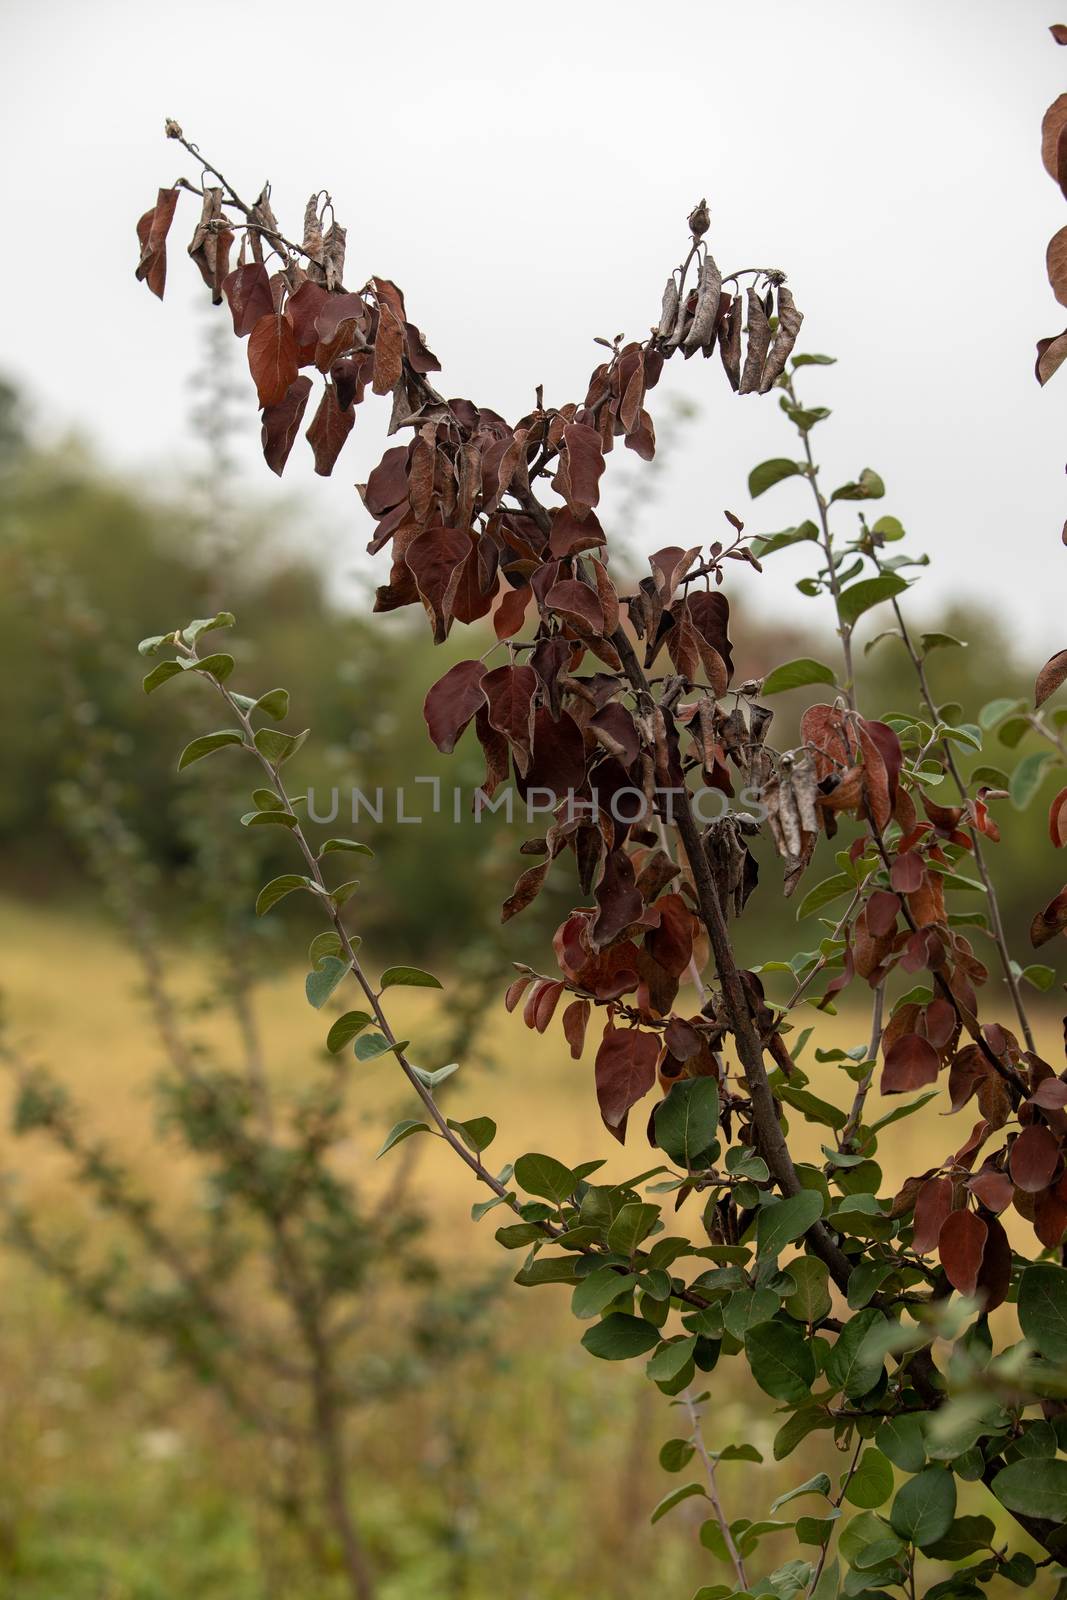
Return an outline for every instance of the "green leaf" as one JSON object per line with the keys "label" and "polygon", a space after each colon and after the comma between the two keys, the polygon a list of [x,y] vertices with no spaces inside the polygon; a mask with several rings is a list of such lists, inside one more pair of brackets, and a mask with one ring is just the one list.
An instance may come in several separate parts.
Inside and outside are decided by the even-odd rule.
{"label": "green leaf", "polygon": [[276,721],[283,720],[288,713],[289,705],[289,692],[283,688],[276,688],[260,696],[254,703],[253,709],[260,710]]}
{"label": "green leaf", "polygon": [[879,1311],[871,1309],[858,1313],[845,1326],[828,1356],[824,1368],[824,1376],[833,1391],[842,1390],[849,1398],[859,1398],[868,1393],[880,1377],[883,1367],[883,1357],[874,1344],[868,1347],[866,1341],[872,1330],[882,1325],[885,1319]]}
{"label": "green leaf", "polygon": [[394,966],[381,975],[381,991],[397,986],[405,986],[441,989],[443,986],[439,980],[430,973],[408,966]]}
{"label": "green leaf", "polygon": [[875,1442],[885,1456],[903,1471],[914,1474],[923,1468],[926,1458],[923,1428],[919,1416],[913,1413],[904,1413],[885,1420],[876,1433]]}
{"label": "green leaf", "polygon": [[658,1221],[660,1214],[660,1207],[651,1204],[635,1201],[623,1205],[615,1217],[608,1231],[607,1242],[609,1250],[629,1257]]}
{"label": "green leaf", "polygon": [[187,643],[192,644],[203,634],[217,629],[233,627],[235,623],[235,618],[233,614],[227,611],[222,611],[209,618],[194,620],[185,626],[181,631]]}
{"label": "green leaf", "polygon": [[[332,1024],[327,1036],[326,1047],[330,1053],[337,1054],[373,1020],[370,1014],[363,1011],[348,1011]],[[336,960],[336,957],[328,956],[324,960]]]}
{"label": "green leaf", "polygon": [[142,686],[145,693],[149,694],[171,678],[182,675],[183,671],[181,664],[174,660],[167,660],[160,663],[143,678]]}
{"label": "green leaf", "polygon": [[305,981],[306,996],[310,1005],[317,1009],[322,1007],[351,969],[351,963],[345,959],[330,956],[323,959],[318,968],[307,974]]}
{"label": "green leaf", "polygon": [[772,1517],[782,1506],[795,1499],[808,1494],[817,1493],[829,1497],[831,1490],[831,1480],[825,1472],[820,1472],[814,1476],[798,1486],[779,1495],[770,1505],[769,1512]]}
{"label": "green leaf", "polygon": [[186,670],[203,673],[221,682],[230,676],[235,666],[234,657],[224,653],[215,653],[188,663]]}
{"label": "green leaf", "polygon": [[316,935],[309,944],[308,955],[309,963],[316,970],[326,956],[341,956],[344,948],[338,935],[335,931],[329,930]]}
{"label": "green leaf", "polygon": [[823,1214],[824,1204],[822,1194],[815,1190],[804,1190],[786,1199],[774,1201],[760,1209],[757,1218],[757,1257],[777,1257],[787,1245],[803,1235]]}
{"label": "green leaf", "polygon": [[779,1295],[769,1288],[750,1289],[746,1287],[734,1291],[730,1296],[723,1313],[723,1320],[727,1331],[741,1342],[749,1328],[770,1320],[777,1314],[779,1307]]}
{"label": "green leaf", "polygon": [[885,491],[884,482],[878,474],[868,467],[861,472],[858,480],[841,486],[831,494],[830,503],[837,501],[852,501],[883,498]]}
{"label": "green leaf", "polygon": [[921,648],[924,655],[929,654],[933,649],[953,647],[967,648],[967,642],[946,633],[936,631],[921,634]]}
{"label": "green leaf", "polygon": [[828,1285],[829,1272],[825,1263],[816,1257],[803,1256],[789,1263],[788,1270],[796,1285],[794,1293],[786,1298],[784,1306],[789,1315],[798,1321],[814,1325],[830,1312],[832,1303]]}
{"label": "green leaf", "polygon": [[279,811],[284,810],[284,803],[281,799],[273,790],[265,788],[258,788],[252,791],[252,800],[259,811],[271,810]]}
{"label": "green leaf", "polygon": [[331,838],[324,843],[317,854],[320,860],[328,854],[340,852],[358,853],[372,858],[374,854],[372,849],[364,844],[344,838]]}
{"label": "green leaf", "polygon": [[849,1480],[844,1491],[845,1499],[860,1509],[873,1509],[885,1503],[893,1492],[894,1482],[893,1468],[888,1459],[876,1448],[869,1447],[863,1452],[856,1470]]}
{"label": "green leaf", "polygon": [[904,1105],[898,1106],[869,1126],[869,1133],[875,1134],[890,1124],[909,1116],[921,1109],[924,1105],[937,1096],[938,1090],[931,1090],[921,1095],[915,1100]]}
{"label": "green leaf", "polygon": [[840,596],[839,613],[842,623],[853,627],[861,615],[873,607],[902,593],[909,586],[906,580],[895,574],[884,574],[877,577],[862,580],[844,589]]}
{"label": "green leaf", "polygon": [[928,1548],[927,1552],[933,1559],[947,1561],[960,1561],[980,1550],[987,1550],[992,1546],[996,1535],[995,1525],[989,1517],[970,1515],[956,1518],[947,1534]]}
{"label": "green leaf", "polygon": [[559,1205],[573,1193],[577,1182],[573,1171],[551,1156],[538,1153],[528,1153],[519,1157],[515,1164],[514,1174],[517,1182],[526,1192],[548,1200]]}
{"label": "green leaf", "polygon": [[306,729],[294,736],[275,729],[261,728],[254,734],[254,742],[257,749],[274,766],[279,766],[296,754],[307,738],[310,730]]}
{"label": "green leaf", "polygon": [[1056,980],[1056,974],[1053,968],[1038,964],[1034,964],[1024,968],[1019,976],[1040,992],[1047,992],[1052,988]]}
{"label": "green leaf", "polygon": [[1017,810],[1025,810],[1032,800],[1040,787],[1047,767],[1055,758],[1054,752],[1038,751],[1027,755],[1020,761],[1011,776],[1009,793],[1012,803]]}
{"label": "green leaf", "polygon": [[687,1439],[673,1439],[666,1442],[661,1448],[659,1454],[659,1465],[668,1472],[675,1472],[683,1470],[695,1453],[695,1446]]}
{"label": "green leaf", "polygon": [[298,824],[298,818],[289,812],[273,808],[263,810],[258,810],[246,813],[241,818],[242,825],[247,827],[254,826],[282,826],[293,830]]}
{"label": "green leaf", "polygon": [[786,1458],[811,1432],[832,1427],[833,1423],[825,1408],[820,1406],[807,1406],[790,1416],[776,1434],[773,1447],[774,1459],[779,1460]]}
{"label": "green leaf", "polygon": [[571,1309],[574,1316],[580,1320],[586,1320],[601,1313],[622,1295],[632,1290],[637,1281],[633,1273],[621,1273],[609,1266],[597,1268],[579,1282],[572,1296]]}
{"label": "green leaf", "polygon": [[[425,1086],[432,1089],[447,1080],[459,1070],[459,1063],[451,1063],[433,1071],[429,1071],[413,1065],[412,1070]],[[399,1052],[407,1048],[407,1041],[391,1047]],[[359,1047],[357,1046],[357,1057],[359,1054]]]}
{"label": "green leaf", "polygon": [[833,686],[836,682],[835,675],[831,668],[812,658],[799,658],[774,669],[764,680],[761,695],[768,696],[798,687],[821,683]]}
{"label": "green leaf", "polygon": [[646,1365],[646,1375],[654,1382],[669,1382],[681,1373],[693,1355],[697,1345],[697,1335],[689,1335],[662,1344]]}
{"label": "green leaf", "polygon": [[141,640],[137,647],[138,653],[145,657],[156,654],[163,644],[173,642],[176,636],[173,631],[164,635],[150,636]]}
{"label": "green leaf", "polygon": [[387,1053],[403,1051],[406,1047],[407,1041],[391,1043],[382,1034],[361,1034],[356,1040],[354,1050],[355,1058],[362,1062],[372,1061]]}
{"label": "green leaf", "polygon": [[482,1116],[462,1121],[447,1119],[448,1127],[458,1133],[465,1143],[475,1154],[479,1154],[489,1147],[497,1133],[497,1124],[492,1118]]}
{"label": "green leaf", "polygon": [[847,874],[841,873],[824,880],[808,891],[797,910],[797,920],[803,919],[845,894],[854,893],[857,887],[854,878]]}
{"label": "green leaf", "polygon": [[707,1498],[706,1491],[698,1484],[692,1483],[681,1487],[667,1494],[658,1504],[651,1515],[650,1521],[654,1525],[675,1506],[687,1499],[696,1496]]}
{"label": "green leaf", "polygon": [[799,1329],[778,1321],[759,1324],[745,1335],[745,1353],[755,1381],[767,1393],[794,1406],[800,1405],[810,1397],[811,1386],[816,1376],[815,1360],[809,1343]]}
{"label": "green leaf", "polygon": [[[952,1525],[956,1508],[956,1484],[951,1472],[940,1466],[930,1466],[906,1482],[897,1493],[890,1512],[890,1521],[894,1530],[901,1538],[922,1548],[944,1537]],[[1067,1515],[1067,1498],[1063,1510]],[[1067,1475],[1067,1462],[1063,1471]]]}
{"label": "green leaf", "polygon": [[754,500],[776,484],[800,473],[804,470],[801,464],[795,461],[783,458],[774,458],[765,461],[753,469],[749,475],[748,484],[750,495]]}
{"label": "green leaf", "polygon": [[345,904],[359,888],[359,880],[349,880],[333,889],[329,897],[335,907],[339,908]]}
{"label": "green leaf", "polygon": [[414,1134],[424,1131],[431,1132],[429,1125],[422,1121],[407,1119],[397,1123],[391,1130],[377,1155],[377,1159],[395,1146]]}
{"label": "green leaf", "polygon": [[660,1342],[660,1332],[653,1324],[631,1314],[618,1312],[610,1314],[586,1331],[581,1340],[582,1345],[591,1354],[603,1360],[627,1360],[647,1352]]}
{"label": "green leaf", "polygon": [[746,1443],[728,1445],[721,1451],[716,1453],[717,1459],[726,1461],[735,1460],[741,1460],[762,1463],[764,1458],[760,1451],[753,1445]]}
{"label": "green leaf", "polygon": [[789,528],[774,534],[757,537],[752,543],[753,552],[760,561],[773,553],[801,542],[818,542],[819,531],[815,523],[809,520],[796,527]]}
{"label": "green leaf", "polygon": [[677,1079],[672,1085],[667,1096],[655,1109],[654,1126],[657,1145],[670,1159],[689,1170],[700,1156],[706,1155],[718,1134],[719,1096],[715,1080],[709,1077]]}
{"label": "green leaf", "polygon": [[257,898],[255,908],[257,916],[262,916],[284,897],[295,890],[312,887],[311,881],[308,877],[294,874],[284,874],[271,880],[260,892]]}
{"label": "green leaf", "polygon": [[1018,1297],[1018,1317],[1023,1334],[1046,1359],[1058,1362],[1067,1361],[1067,1269],[1051,1263],[1036,1263],[1027,1267],[1022,1276]]}
{"label": "green leaf", "polygon": [[1009,1509],[1062,1524],[1067,1520],[1067,1460],[1030,1457],[1014,1462],[999,1472],[993,1480],[991,1489],[999,1501]]}
{"label": "green leaf", "polygon": [[792,357],[792,364],[795,370],[808,365],[827,365],[836,364],[837,358],[823,354],[813,353],[801,353]]}
{"label": "green leaf", "polygon": [[226,746],[243,746],[243,736],[235,729],[225,729],[195,738],[183,749],[178,762],[178,770],[181,771],[197,761]]}
{"label": "green leaf", "polygon": [[541,1257],[528,1261],[516,1275],[513,1281],[521,1286],[530,1287],[551,1283],[572,1284],[576,1282],[575,1260],[573,1256],[557,1256],[553,1257]]}
{"label": "green leaf", "polygon": [[1014,713],[1024,712],[1026,708],[1025,702],[1019,699],[1005,698],[997,698],[983,706],[978,713],[979,726],[988,731],[994,728],[1008,716]]}

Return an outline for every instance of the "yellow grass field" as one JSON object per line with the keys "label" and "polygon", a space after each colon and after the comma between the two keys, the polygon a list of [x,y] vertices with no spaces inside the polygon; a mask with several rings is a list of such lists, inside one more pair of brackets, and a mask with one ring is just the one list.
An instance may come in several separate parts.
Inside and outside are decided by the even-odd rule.
{"label": "yellow grass field", "polygon": [[[656,1444],[684,1428],[633,1365],[595,1362],[581,1350],[564,1289],[524,1290],[506,1283],[493,1316],[495,1349],[467,1380],[477,1398],[427,1394],[363,1418],[354,1470],[360,1512],[371,1527],[384,1571],[384,1600],[445,1594],[537,1600],[589,1596],[679,1595],[722,1576],[696,1541],[693,1501],[652,1529],[647,1513],[674,1483],[655,1465]],[[156,1351],[68,1306],[62,1293],[7,1248],[0,1257],[0,1596],[14,1600],[214,1600],[320,1596],[279,1553],[265,1557],[257,1512],[242,1490],[256,1448],[183,1373],[165,1367]],[[27,1055],[53,1066],[88,1109],[92,1124],[180,1215],[192,1174],[155,1125],[148,1089],[160,1052],[140,1000],[137,961],[103,922],[0,900],[1,985],[10,1033]],[[548,1149],[566,1161],[607,1157],[605,1177],[628,1177],[652,1164],[638,1113],[622,1150],[600,1124],[592,1083],[592,1057],[572,1063],[557,1026],[539,1038],[497,1006],[487,1027],[492,1069],[462,1069],[448,1085],[451,1116],[492,1115],[500,1129],[490,1155],[498,1166],[526,1150]],[[507,1274],[519,1265],[493,1242],[494,1213],[475,1226],[468,1215],[478,1187],[443,1143],[419,1139],[414,1189],[431,1214],[434,1244],[463,1268]],[[107,1227],[68,1182],[63,1159],[36,1137],[18,1141],[9,1133],[6,1109],[0,1128],[0,1164],[21,1197],[56,1226]],[[376,1188],[389,1181],[391,1158],[372,1160],[389,1124],[413,1110],[395,1068],[379,1063],[353,1067],[351,1139],[342,1160],[358,1181]],[[303,968],[293,965],[262,989],[260,1009],[271,1074],[293,1083],[321,1048],[325,1023],[303,1000]],[[887,1130],[878,1156],[890,1182],[940,1162],[971,1129],[969,1113],[949,1119],[938,1103]],[[763,1396],[752,1414],[747,1380],[721,1370],[709,1375],[708,1444],[753,1441],[768,1454],[776,1423]],[[734,1515],[760,1516],[776,1492],[824,1464],[825,1435],[801,1462],[724,1465],[721,1485]],[[438,1004],[433,993],[408,990],[389,1006],[395,1028],[417,1048]],[[866,1038],[866,1018],[857,1010],[820,1020],[820,1043],[853,1046]],[[198,1030],[213,1054],[235,1048],[228,1023],[216,1016]],[[192,997],[203,979],[192,954],[172,958],[180,988]],[[817,1067],[809,1049],[803,1060],[817,1090],[842,1098],[833,1066]],[[1060,1022],[1051,1013],[1040,1020],[1048,1059],[1059,1060]],[[800,1150],[817,1157],[820,1131],[797,1121]],[[887,1108],[872,1094],[869,1116]]]}

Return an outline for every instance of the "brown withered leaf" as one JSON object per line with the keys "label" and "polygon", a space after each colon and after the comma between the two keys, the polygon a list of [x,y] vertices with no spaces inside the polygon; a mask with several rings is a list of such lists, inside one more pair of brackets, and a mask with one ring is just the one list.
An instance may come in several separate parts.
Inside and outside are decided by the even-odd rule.
{"label": "brown withered leaf", "polygon": [[1065,886],[1042,911],[1035,916],[1030,926],[1030,940],[1033,947],[1037,949],[1067,929],[1067,886]]}
{"label": "brown withered leaf", "polygon": [[1049,659],[1041,670],[1036,680],[1034,693],[1035,709],[1040,707],[1062,684],[1067,678],[1067,650],[1061,650]]}
{"label": "brown withered leaf", "polygon": [[1067,787],[1062,788],[1051,803],[1049,813],[1049,833],[1052,845],[1056,848],[1062,848],[1067,841],[1067,812],[1065,808],[1067,804]]}
{"label": "brown withered leaf", "polygon": [[1042,120],[1041,131],[1041,157],[1043,165],[1054,182],[1061,183],[1061,138],[1067,126],[1067,94],[1061,94],[1048,108]]}
{"label": "brown withered leaf", "polygon": [[425,698],[423,712],[431,740],[442,753],[451,753],[457,740],[486,701],[480,685],[487,669],[480,660],[460,661],[431,687]]}
{"label": "brown withered leaf", "polygon": [[788,899],[793,893],[811,859],[818,838],[817,787],[814,761],[809,751],[795,756],[782,756],[776,769],[761,790],[761,801],[767,812],[767,821],[775,847],[784,864],[783,896]]}
{"label": "brown withered leaf", "polygon": [[307,432],[307,438],[312,447],[314,458],[314,470],[318,475],[330,476],[340,452],[352,429],[354,422],[354,409],[341,410],[336,389],[332,383],[327,383],[314,418]]}
{"label": "brown withered leaf", "polygon": [[609,1021],[596,1057],[595,1080],[598,1102],[604,1124],[620,1143],[624,1142],[628,1111],[652,1089],[656,1081],[656,1069],[660,1051],[660,1042],[657,1035],[637,1029],[618,1029]]}
{"label": "brown withered leaf", "polygon": [[312,388],[311,379],[305,376],[299,376],[292,382],[281,404],[266,407],[262,414],[261,439],[264,457],[271,470],[281,476],[299,429]]}
{"label": "brown withered leaf", "polygon": [[1062,305],[1067,305],[1067,226],[1063,226],[1052,238],[1047,246],[1046,257],[1047,275],[1056,298]]}
{"label": "brown withered leaf", "polygon": [[140,246],[140,256],[135,275],[138,281],[145,281],[150,290],[161,299],[164,295],[166,276],[166,238],[174,216],[179,190],[175,188],[159,188],[156,204],[139,219],[136,230]]}
{"label": "brown withered leaf", "polygon": [[382,395],[393,392],[400,381],[403,369],[404,337],[404,324],[388,305],[379,300],[379,318],[374,343],[374,359],[372,389],[375,394]]}
{"label": "brown withered leaf", "polygon": [[259,318],[249,337],[248,360],[261,407],[277,405],[283,401],[290,386],[298,375],[298,348],[292,325],[286,315],[271,313]]}
{"label": "brown withered leaf", "polygon": [[795,345],[803,320],[803,314],[799,312],[789,289],[783,284],[777,288],[777,306],[778,326],[761,376],[759,392],[764,395],[769,392],[784,371],[786,363]]}
{"label": "brown withered leaf", "polygon": [[769,320],[761,297],[752,286],[746,292],[747,318],[747,344],[745,361],[738,389],[740,395],[759,392],[764,366],[768,355],[771,337]]}
{"label": "brown withered leaf", "polygon": [[682,347],[689,353],[706,346],[714,339],[722,286],[721,272],[709,251],[701,267],[698,281],[697,296],[691,323]]}
{"label": "brown withered leaf", "polygon": [[739,295],[735,295],[730,301],[725,314],[720,316],[717,333],[721,360],[732,388],[736,392],[739,388],[741,368],[742,307]]}
{"label": "brown withered leaf", "polygon": [[1058,370],[1067,356],[1067,329],[1060,334],[1037,340],[1037,354],[1035,366],[1035,375],[1039,384],[1044,385]]}
{"label": "brown withered leaf", "polygon": [[1060,45],[1067,45],[1067,26],[1060,24],[1051,25],[1049,30],[1055,42]]}
{"label": "brown withered leaf", "polygon": [[[222,287],[230,308],[235,335],[240,338],[248,336],[258,321],[273,312],[273,298],[265,265],[255,261],[239,265],[224,279]],[[289,306],[295,302],[295,295]]]}
{"label": "brown withered leaf", "polygon": [[214,305],[222,302],[224,281],[228,275],[228,259],[233,237],[222,211],[222,188],[206,186],[203,193],[202,213],[188,248],[188,253],[197,266],[206,285],[211,291]]}

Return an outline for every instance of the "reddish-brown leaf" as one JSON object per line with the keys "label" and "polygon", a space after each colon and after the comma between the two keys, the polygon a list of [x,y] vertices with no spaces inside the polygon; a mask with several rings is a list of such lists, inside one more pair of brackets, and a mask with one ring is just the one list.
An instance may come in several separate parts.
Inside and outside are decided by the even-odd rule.
{"label": "reddish-brown leaf", "polygon": [[529,906],[540,892],[544,884],[551,862],[550,857],[523,872],[518,879],[511,894],[504,902],[501,913],[501,922],[507,922]]}
{"label": "reddish-brown leaf", "polygon": [[633,862],[625,850],[615,849],[608,853],[596,895],[599,911],[593,926],[593,941],[598,950],[610,944],[641,917],[644,906],[642,896],[636,888]]}
{"label": "reddish-brown leaf", "polygon": [[923,879],[924,868],[922,857],[915,851],[907,851],[894,859],[890,875],[892,886],[898,893],[914,893],[919,889]]}
{"label": "reddish-brown leaf", "polygon": [[305,376],[298,376],[291,385],[281,403],[264,409],[262,415],[261,438],[264,456],[268,465],[277,475],[281,475],[298,432],[311,390],[311,380]]}
{"label": "reddish-brown leaf", "polygon": [[923,1182],[915,1195],[913,1248],[919,1254],[927,1254],[936,1247],[942,1225],[952,1210],[952,1184],[946,1177],[936,1177]]}
{"label": "reddish-brown leaf", "polygon": [[1035,708],[1040,707],[1060,686],[1067,678],[1067,649],[1057,653],[1048,660],[1037,677],[1034,694]]}
{"label": "reddish-brown leaf", "polygon": [[1004,1302],[1010,1289],[1012,1276],[1012,1254],[1007,1235],[1001,1223],[994,1217],[985,1219],[987,1233],[976,1288],[977,1297],[981,1300],[985,1311],[991,1311]]}
{"label": "reddish-brown leaf", "polygon": [[344,412],[340,407],[336,387],[330,382],[325,387],[319,406],[307,433],[307,438],[313,449],[316,474],[329,476],[340,452],[353,426],[355,413],[353,407]]}
{"label": "reddish-brown leaf", "polygon": [[588,630],[599,636],[604,632],[604,611],[596,592],[586,584],[578,580],[566,579],[552,585],[545,597],[545,602],[548,608],[562,614],[566,620],[575,624],[580,631]]}
{"label": "reddish-brown leaf", "polygon": [[924,1008],[923,1017],[923,1025],[926,1036],[937,1051],[942,1050],[954,1036],[958,1024],[955,1009],[947,1000],[939,997],[935,999]]}
{"label": "reddish-brown leaf", "polygon": [[565,1038],[569,1046],[572,1059],[579,1060],[583,1052],[585,1035],[591,1011],[591,1006],[589,1000],[575,1000],[565,1008],[562,1018],[562,1025]]}
{"label": "reddish-brown leaf", "polygon": [[1031,1104],[1047,1110],[1059,1110],[1067,1107],[1067,1083],[1056,1077],[1048,1077],[1041,1082],[1030,1097]]}
{"label": "reddish-brown leaf", "polygon": [[272,313],[260,317],[249,336],[248,355],[249,367],[256,385],[260,406],[265,407],[280,404],[298,374],[298,348],[292,325],[285,315]]}
{"label": "reddish-brown leaf", "polygon": [[230,308],[235,334],[242,338],[250,335],[257,322],[274,311],[273,298],[268,274],[263,263],[253,262],[237,266],[224,280],[222,287]]}
{"label": "reddish-brown leaf", "polygon": [[1056,299],[1062,304],[1067,305],[1067,225],[1055,233],[1047,245],[1046,258],[1047,274]]}
{"label": "reddish-brown leaf", "polygon": [[656,1081],[656,1069],[660,1051],[660,1042],[657,1035],[636,1029],[617,1029],[609,1022],[597,1054],[595,1066],[595,1079],[598,1102],[605,1126],[620,1142],[624,1142],[628,1111],[652,1089]]}
{"label": "reddish-brown leaf", "polygon": [[520,772],[525,773],[528,769],[532,745],[533,705],[538,683],[536,675],[531,667],[506,665],[485,674],[480,687],[487,701],[489,724],[508,739]]}
{"label": "reddish-brown leaf", "polygon": [[903,1093],[937,1082],[939,1060],[937,1052],[928,1040],[915,1033],[907,1033],[894,1040],[886,1051],[880,1088],[883,1094]]}
{"label": "reddish-brown leaf", "polygon": [[441,643],[447,637],[452,621],[453,605],[465,562],[471,551],[470,536],[466,531],[433,526],[413,540],[405,552],[406,562],[416,581],[420,596],[433,623],[435,643]]}
{"label": "reddish-brown leaf", "polygon": [[950,1282],[959,1293],[973,1297],[977,1288],[988,1236],[988,1225],[974,1213],[964,1210],[951,1212],[942,1225],[938,1242],[938,1251],[941,1263]]}
{"label": "reddish-brown leaf", "polygon": [[1056,1184],[1033,1198],[1033,1224],[1036,1236],[1046,1249],[1055,1249],[1060,1246],[1067,1231],[1067,1174]]}
{"label": "reddish-brown leaf", "polygon": [[179,190],[175,188],[159,188],[156,205],[138,220],[137,229],[141,252],[135,276],[140,281],[146,281],[149,289],[161,299],[164,295],[166,276],[166,239],[175,211]]}
{"label": "reddish-brown leaf", "polygon": [[567,505],[552,511],[552,530],[548,547],[553,557],[564,558],[600,547],[605,543],[605,535],[597,518],[591,511],[580,521]]}
{"label": "reddish-brown leaf", "polygon": [[1049,833],[1052,845],[1056,848],[1061,848],[1067,841],[1067,814],[1064,809],[1067,804],[1067,786],[1057,794],[1051,804],[1049,814]]}
{"label": "reddish-brown leaf", "polygon": [[493,616],[494,628],[498,641],[513,637],[522,627],[532,593],[531,588],[527,583],[516,589],[506,588]]}
{"label": "reddish-brown leaf", "polygon": [[1050,1130],[1041,1124],[1033,1124],[1022,1131],[1012,1146],[1009,1161],[1012,1178],[1017,1187],[1027,1193],[1036,1194],[1048,1187],[1057,1169],[1060,1154],[1058,1142]]}
{"label": "reddish-brown leaf", "polygon": [[883,938],[894,930],[900,909],[900,903],[896,895],[883,890],[878,890],[871,895],[866,908],[868,930],[875,938]]}
{"label": "reddish-brown leaf", "polygon": [[509,1013],[514,1011],[531,980],[529,975],[519,977],[511,982],[505,994],[505,1007]]}
{"label": "reddish-brown leaf", "polygon": [[457,740],[467,727],[476,713],[486,703],[480,686],[485,673],[484,663],[474,660],[458,662],[429,689],[424,702],[424,716],[430,736],[437,748],[444,753],[451,753]]}
{"label": "reddish-brown leaf", "polygon": [[969,1180],[968,1186],[987,1209],[995,1213],[1000,1213],[1011,1203],[1013,1192],[1013,1185],[1010,1178],[1004,1173],[994,1168],[989,1167],[982,1170]]}
{"label": "reddish-brown leaf", "polygon": [[1050,32],[1055,42],[1060,45],[1067,45],[1067,26],[1060,24],[1050,25]]}
{"label": "reddish-brown leaf", "polygon": [[553,1017],[565,985],[559,980],[546,983],[540,987],[534,1017],[534,1026],[537,1032],[544,1035]]}
{"label": "reddish-brown leaf", "polygon": [[571,511],[580,519],[599,502],[599,480],[604,470],[604,462],[600,439],[596,429],[586,424],[568,423],[563,429],[563,441],[566,451],[566,502]]}

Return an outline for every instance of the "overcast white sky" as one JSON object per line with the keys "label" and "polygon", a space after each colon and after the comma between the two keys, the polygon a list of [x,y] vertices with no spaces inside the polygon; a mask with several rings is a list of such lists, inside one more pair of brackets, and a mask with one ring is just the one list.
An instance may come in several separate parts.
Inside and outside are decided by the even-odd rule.
{"label": "overcast white sky", "polygon": [[[349,232],[349,280],[377,271],[395,278],[444,367],[440,387],[518,416],[541,381],[553,403],[579,398],[597,353],[592,334],[644,334],[657,316],[662,282],[684,247],[686,212],[706,192],[713,210],[713,248],[724,269],[761,262],[785,267],[806,320],[803,344],[839,355],[840,365],[805,378],[805,396],[836,411],[815,435],[818,456],[835,483],[872,464],[889,484],[885,503],[935,560],[914,601],[924,611],[960,592],[1007,604],[1037,655],[1062,646],[1067,374],[1041,392],[1032,375],[1034,341],[1067,322],[1044,278],[1044,243],[1067,219],[1067,207],[1039,163],[1042,110],[1067,84],[1067,58],[1045,31],[1060,16],[1035,0],[705,0],[658,7],[643,0],[571,0],[554,8],[470,0],[393,4],[191,1],[165,8],[120,0],[5,0],[0,27],[0,186],[8,243],[0,263],[0,366],[27,387],[47,428],[77,427],[115,464],[178,478],[190,459],[187,380],[196,361],[202,285],[183,252],[196,200],[181,201],[164,307],[133,279],[136,218],[192,161],[162,137],[162,117],[173,115],[247,197],[270,176],[278,215],[296,233],[306,194],[328,186]],[[718,363],[691,362],[669,377],[703,412],[666,470],[663,493],[640,535],[645,546],[714,537],[726,505],[766,532],[807,515],[800,488],[786,484],[752,505],[744,483],[751,464],[794,449],[774,402],[730,397]],[[370,526],[351,486],[381,452],[385,403],[366,404],[332,481],[315,479],[306,447],[294,449],[284,483],[301,494],[308,544],[334,543],[341,566],[357,562]],[[807,559],[793,550],[774,558],[753,597],[801,620],[812,614],[793,586]],[[269,497],[279,486],[260,462],[253,390],[248,379],[249,479]]]}

